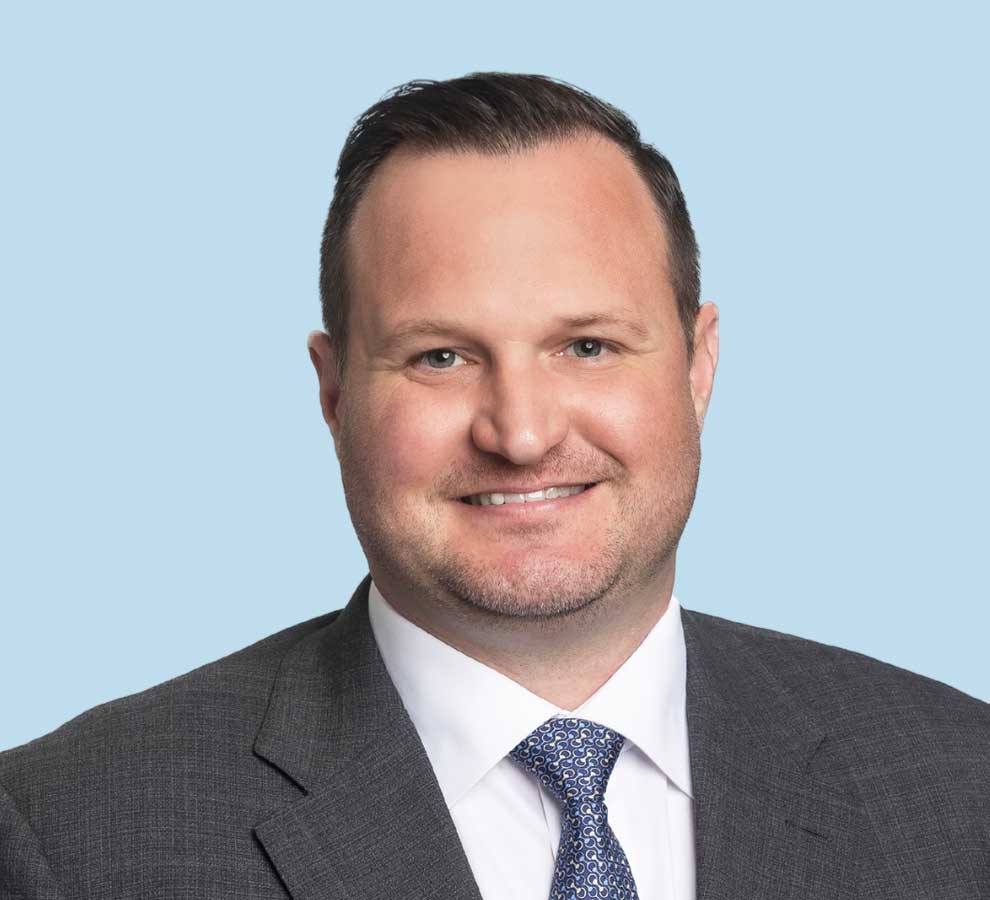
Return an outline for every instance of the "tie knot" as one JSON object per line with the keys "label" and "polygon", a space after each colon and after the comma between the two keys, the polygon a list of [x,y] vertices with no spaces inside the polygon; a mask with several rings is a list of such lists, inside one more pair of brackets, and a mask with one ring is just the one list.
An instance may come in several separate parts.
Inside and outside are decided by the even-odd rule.
{"label": "tie knot", "polygon": [[598,723],[577,718],[553,718],[542,724],[510,752],[510,757],[534,773],[547,788],[564,804],[570,806],[576,803],[601,803],[613,768],[625,739],[622,735]]}

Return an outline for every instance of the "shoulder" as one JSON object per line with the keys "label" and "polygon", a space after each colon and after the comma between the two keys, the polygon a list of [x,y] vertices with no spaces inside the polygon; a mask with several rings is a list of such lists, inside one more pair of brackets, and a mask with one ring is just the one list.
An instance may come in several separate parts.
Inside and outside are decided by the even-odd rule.
{"label": "shoulder", "polygon": [[832,743],[845,747],[857,766],[889,771],[890,767],[941,763],[990,781],[990,705],[946,684],[855,651],[764,628],[752,626],[693,611],[684,610],[685,624],[719,646],[720,653],[735,653],[747,669],[762,669],[800,706],[811,711],[827,732]]}
{"label": "shoulder", "polygon": [[[335,620],[338,610],[277,632],[243,649],[143,691],[96,706],[42,737],[0,753],[0,785],[26,818],[58,804],[59,799],[80,803],[89,789],[95,802],[106,783],[122,784],[171,766],[177,777],[195,781],[194,762],[202,772],[227,763],[243,763],[266,708],[274,679],[286,651],[307,635]],[[190,761],[190,769],[181,773],[182,760]]]}

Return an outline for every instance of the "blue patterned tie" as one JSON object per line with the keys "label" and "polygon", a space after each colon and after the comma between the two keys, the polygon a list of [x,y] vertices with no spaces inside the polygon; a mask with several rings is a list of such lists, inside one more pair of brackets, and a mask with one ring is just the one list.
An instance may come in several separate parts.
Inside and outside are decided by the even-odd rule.
{"label": "blue patterned tie", "polygon": [[599,724],[577,718],[554,718],[541,725],[511,751],[509,756],[536,776],[563,803],[561,835],[549,900],[639,900],[627,858],[608,822],[604,797],[608,781],[624,740],[623,736]]}

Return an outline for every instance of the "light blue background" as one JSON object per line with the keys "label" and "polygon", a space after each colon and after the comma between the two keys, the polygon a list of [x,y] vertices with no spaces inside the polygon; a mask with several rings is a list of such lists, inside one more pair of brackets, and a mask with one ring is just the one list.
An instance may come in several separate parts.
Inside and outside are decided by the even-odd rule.
{"label": "light blue background", "polygon": [[570,80],[627,110],[680,174],[703,250],[704,295],[722,307],[722,356],[704,442],[703,473],[696,507],[682,543],[676,592],[685,606],[863,651],[990,699],[985,542],[988,503],[986,217],[988,210],[985,23],[975,4],[576,4],[527,2],[491,4],[278,4],[20,4],[3,22],[2,266],[3,540],[0,748],[27,741],[93,705],[152,685],[345,602],[366,568],[343,504],[335,456],[322,419],[304,339],[319,322],[316,257],[337,155],[354,117],[392,87],[413,77],[445,78],[485,69],[540,72]]}

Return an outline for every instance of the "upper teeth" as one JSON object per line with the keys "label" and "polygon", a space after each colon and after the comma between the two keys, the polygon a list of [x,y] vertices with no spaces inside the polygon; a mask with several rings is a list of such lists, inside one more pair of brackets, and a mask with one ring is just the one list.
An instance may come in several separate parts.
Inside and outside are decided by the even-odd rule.
{"label": "upper teeth", "polygon": [[522,503],[570,496],[586,490],[586,485],[573,485],[571,486],[554,486],[541,490],[523,494],[519,493],[501,493],[495,492],[472,495],[466,499],[473,505],[499,505],[511,503]]}

